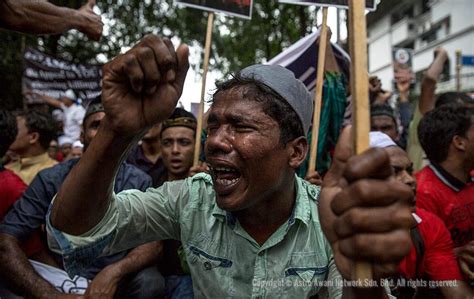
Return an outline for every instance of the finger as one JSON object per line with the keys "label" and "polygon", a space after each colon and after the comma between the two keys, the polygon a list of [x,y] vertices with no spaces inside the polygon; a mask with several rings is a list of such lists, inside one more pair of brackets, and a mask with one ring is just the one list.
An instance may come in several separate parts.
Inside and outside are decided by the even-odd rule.
{"label": "finger", "polygon": [[93,9],[93,8],[96,4],[96,0],[88,0],[87,5],[89,8]]}
{"label": "finger", "polygon": [[389,207],[379,208],[354,208],[339,216],[334,223],[334,230],[340,239],[347,238],[360,232],[367,233],[378,233],[389,232],[401,228],[410,229],[417,224],[412,215],[413,208],[406,206],[401,206],[400,204],[396,204]]}
{"label": "finger", "polygon": [[177,70],[175,82],[176,85],[178,90],[182,91],[186,77],[189,67],[189,63],[188,59],[189,55],[189,49],[188,45],[184,44],[181,44],[176,51],[177,61],[178,65]]}
{"label": "finger", "polygon": [[364,179],[365,180],[360,180],[343,189],[340,193],[339,192],[331,203],[331,209],[336,215],[340,215],[349,210],[355,207],[381,207],[388,206],[398,201],[405,206],[411,206],[413,201],[413,190],[407,185],[394,179],[389,182],[380,180]]}
{"label": "finger", "polygon": [[161,75],[154,53],[152,49],[148,47],[140,47],[136,49],[137,55],[137,59],[143,72],[144,78],[143,77],[144,86],[143,88],[145,93],[150,94],[154,94],[161,79]]}
{"label": "finger", "polygon": [[154,35],[147,35],[143,40],[144,44],[148,46],[153,49],[156,60],[161,74],[162,80],[169,81],[174,81],[177,63],[176,55],[175,51],[173,47],[169,47],[167,43],[170,41],[166,38],[160,38]]}
{"label": "finger", "polygon": [[373,234],[358,234],[349,238],[341,239],[339,243],[340,252],[350,259],[360,261],[367,261],[373,263],[399,263],[409,252],[412,245],[409,230],[401,229],[389,233]]}
{"label": "finger", "polygon": [[352,182],[364,178],[368,178],[383,179],[388,177],[392,175],[392,170],[388,154],[384,149],[380,148],[370,148],[363,153],[359,155],[349,158],[347,165],[344,172],[344,176],[347,181]]}
{"label": "finger", "polygon": [[141,93],[143,87],[143,83],[144,75],[136,56],[132,53],[129,53],[124,56],[123,61],[123,74],[128,80],[133,90],[137,93]]}
{"label": "finger", "polygon": [[474,268],[474,256],[469,253],[465,251],[460,255],[460,257],[461,259],[466,262],[469,266]]}
{"label": "finger", "polygon": [[339,137],[335,150],[332,164],[330,169],[326,175],[322,185],[328,187],[338,185],[344,171],[345,166],[349,158],[353,155],[352,136],[352,126],[346,126],[342,131]]}
{"label": "finger", "polygon": [[466,277],[470,279],[474,279],[474,272],[470,270],[470,269],[467,263],[463,262],[464,261],[459,261],[459,265],[461,269],[461,271]]}
{"label": "finger", "polygon": [[173,64],[172,64],[167,72],[167,81],[174,81],[176,78],[176,73],[178,65],[177,55],[175,50],[174,47],[174,46],[169,38],[163,38],[163,41],[172,55],[173,57]]}

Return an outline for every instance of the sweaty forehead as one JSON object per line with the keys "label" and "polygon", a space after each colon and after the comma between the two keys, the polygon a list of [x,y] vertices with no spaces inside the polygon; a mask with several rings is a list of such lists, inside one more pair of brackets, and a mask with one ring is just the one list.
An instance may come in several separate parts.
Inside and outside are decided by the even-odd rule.
{"label": "sweaty forehead", "polygon": [[226,90],[221,91],[214,95],[213,101],[210,112],[211,116],[213,112],[221,112],[223,111],[236,113],[244,116],[249,113],[257,113],[259,112],[264,113],[263,104],[259,99],[256,91],[256,87],[249,85],[244,85],[240,86],[236,86]]}

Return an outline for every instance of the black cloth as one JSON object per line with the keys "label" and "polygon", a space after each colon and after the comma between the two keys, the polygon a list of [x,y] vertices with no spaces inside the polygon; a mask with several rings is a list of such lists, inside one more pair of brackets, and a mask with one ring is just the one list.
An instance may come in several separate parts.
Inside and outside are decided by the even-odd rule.
{"label": "black cloth", "polygon": [[[51,202],[53,198],[57,193],[66,177],[72,169],[79,159],[73,159],[43,170],[39,172],[19,200],[17,200],[0,225],[0,232],[8,234],[13,236],[19,240],[24,241],[41,226],[45,224],[45,217]],[[127,163],[123,163],[119,169],[118,173],[115,180],[114,191],[117,193],[123,190],[132,189],[138,189],[144,191],[151,186],[151,179],[146,173]],[[119,253],[97,259],[95,263],[84,273],[80,275],[91,279],[106,266],[115,262],[123,258],[129,251],[124,251]]]}
{"label": "black cloth", "polygon": [[137,167],[148,174],[152,179],[152,186],[156,188],[160,186],[167,181],[167,171],[164,165],[163,161],[161,157],[154,163],[149,160],[145,155],[141,146],[137,144],[130,152],[127,158],[127,162]]}

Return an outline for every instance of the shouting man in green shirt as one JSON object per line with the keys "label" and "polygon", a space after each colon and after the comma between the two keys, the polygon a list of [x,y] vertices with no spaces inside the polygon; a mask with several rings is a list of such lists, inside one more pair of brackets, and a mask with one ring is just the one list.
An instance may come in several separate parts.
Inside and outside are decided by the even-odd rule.
{"label": "shouting man in green shirt", "polygon": [[[350,288],[342,282],[341,276],[350,280],[354,261],[372,262],[374,278],[380,278],[396,269],[396,264],[410,249],[409,229],[413,224],[410,205],[413,195],[410,188],[389,178],[391,171],[389,159],[383,150],[372,150],[348,160],[351,153],[345,142],[338,146],[333,169],[328,173],[323,191],[297,177],[294,170],[305,160],[308,148],[306,137],[312,117],[312,99],[304,86],[290,71],[278,66],[254,65],[243,70],[227,82],[220,84],[213,98],[208,120],[208,136],[205,149],[210,175],[201,173],[185,180],[166,183],[162,187],[141,192],[136,190],[114,194],[112,186],[115,173],[128,150],[147,128],[166,119],[172,112],[181,94],[188,66],[188,47],[182,44],[176,51],[169,40],[147,35],[137,46],[105,65],[102,97],[106,116],[90,148],[66,179],[52,206],[47,226],[51,249],[63,252],[66,271],[73,275],[99,254],[108,254],[154,240],[175,239],[182,241],[192,278],[195,296],[201,298],[275,298],[301,298],[316,295],[333,298],[347,295],[384,297],[385,293],[378,280],[370,283],[374,288]],[[342,139],[347,141],[350,137],[342,134]]]}

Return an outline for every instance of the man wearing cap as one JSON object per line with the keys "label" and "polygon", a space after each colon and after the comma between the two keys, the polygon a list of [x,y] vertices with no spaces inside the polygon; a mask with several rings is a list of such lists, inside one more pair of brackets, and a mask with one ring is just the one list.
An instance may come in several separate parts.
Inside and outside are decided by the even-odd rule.
{"label": "man wearing cap", "polygon": [[34,94],[38,96],[48,104],[62,111],[63,135],[69,139],[73,142],[79,139],[81,131],[82,121],[84,117],[85,111],[84,107],[80,104],[77,101],[76,95],[72,89],[69,89],[58,99],[45,95],[42,95],[35,92],[29,92],[30,94]]}
{"label": "man wearing cap", "polygon": [[[161,295],[164,290],[164,279],[155,267],[151,267],[161,254],[161,244],[154,242],[139,246],[131,250],[119,250],[120,252],[101,257],[76,276],[70,277],[62,270],[63,257],[55,254],[48,249],[46,244],[42,241],[36,248],[24,253],[20,247],[25,241],[29,242],[37,234],[45,234],[40,229],[43,225],[50,202],[58,191],[67,175],[80,159],[73,159],[40,172],[23,195],[14,205],[0,226],[0,273],[2,282],[12,291],[26,297],[41,298],[52,298],[61,293],[68,293],[79,294],[86,292],[90,295],[104,295],[131,298],[155,298]],[[137,189],[142,191],[151,186],[151,179],[143,172],[131,165],[123,163],[118,170],[114,186],[116,192],[128,189]],[[82,138],[85,152],[97,131],[105,114],[99,97],[89,105],[84,118],[84,127]],[[11,293],[5,298],[15,298]]]}
{"label": "man wearing cap", "polygon": [[378,104],[371,106],[371,131],[375,132],[376,131],[382,132],[388,135],[394,142],[399,142],[400,138],[395,111],[387,104]]}
{"label": "man wearing cap", "polygon": [[[144,192],[130,191],[116,194],[111,191],[114,174],[129,147],[147,127],[166,119],[174,109],[181,93],[188,67],[188,47],[182,44],[175,52],[170,40],[148,35],[131,50],[104,67],[103,102],[107,115],[98,133],[101,142],[93,142],[66,180],[52,205],[52,212],[47,218],[48,239],[50,247],[65,254],[65,268],[71,274],[77,273],[99,254],[105,254],[151,240],[174,239],[182,241],[193,280],[194,296],[201,298],[235,297],[240,298],[299,298],[327,294],[332,298],[340,296],[343,289],[336,282],[340,277],[351,278],[351,260],[371,261],[374,278],[384,276],[410,249],[410,237],[408,229],[414,222],[408,207],[412,197],[411,189],[402,183],[386,180],[390,173],[388,158],[383,150],[372,150],[360,156],[355,156],[345,165],[350,155],[346,150],[335,153],[336,165],[326,176],[327,182],[322,191],[295,176],[295,170],[305,159],[308,147],[305,136],[310,126],[312,111],[312,98],[302,83],[289,71],[279,66],[256,65],[244,69],[232,79],[220,84],[213,98],[208,120],[208,136],[205,148],[207,161],[212,175],[201,173],[187,179],[166,183],[162,187]],[[346,295],[384,296],[384,288],[376,287],[366,290],[344,288]],[[388,217],[393,207],[402,210],[399,218]],[[336,286],[325,288],[321,284],[326,280]],[[361,219],[375,207],[378,212]]]}

